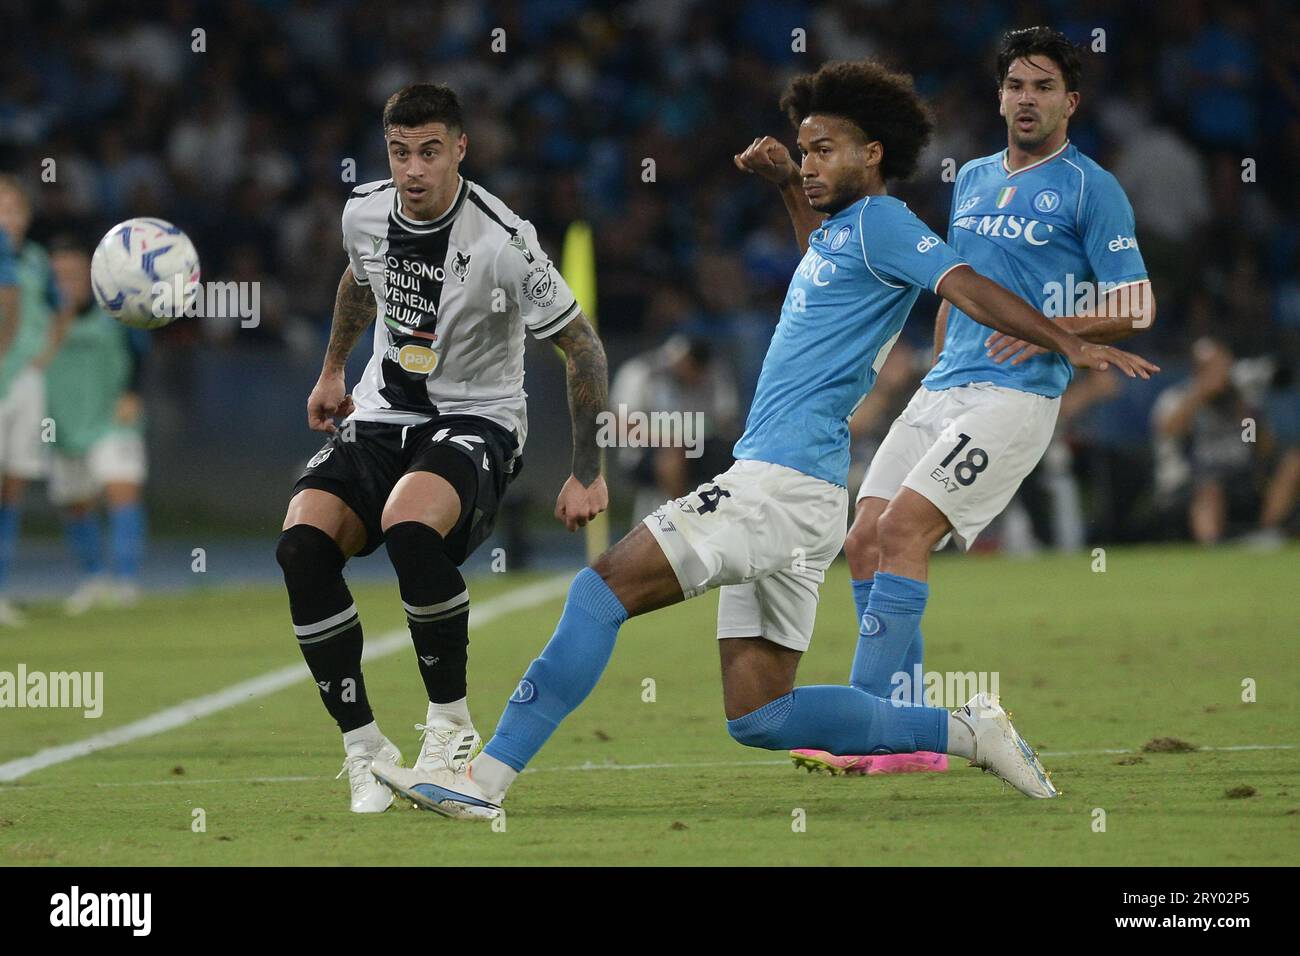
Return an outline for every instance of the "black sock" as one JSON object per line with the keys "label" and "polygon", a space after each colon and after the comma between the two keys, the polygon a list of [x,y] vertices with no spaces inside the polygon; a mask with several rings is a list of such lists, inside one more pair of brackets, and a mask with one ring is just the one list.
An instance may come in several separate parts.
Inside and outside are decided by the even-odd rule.
{"label": "black sock", "polygon": [[374,719],[366,694],[361,668],[363,640],[361,624],[351,595],[341,574],[346,560],[335,542],[324,532],[314,526],[298,524],[282,532],[275,555],[283,571],[290,602],[291,617],[301,650],[328,711],[344,733],[371,723]]}
{"label": "black sock", "polygon": [[445,555],[443,535],[421,522],[409,521],[391,526],[385,533],[387,551],[398,576],[399,587],[417,657],[430,702],[446,704],[466,697],[469,595],[464,580],[455,564]]}

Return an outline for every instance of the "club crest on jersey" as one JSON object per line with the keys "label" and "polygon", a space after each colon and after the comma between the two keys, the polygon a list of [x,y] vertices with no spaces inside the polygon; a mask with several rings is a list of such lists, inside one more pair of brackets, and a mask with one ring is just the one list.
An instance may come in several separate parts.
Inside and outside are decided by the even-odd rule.
{"label": "club crest on jersey", "polygon": [[415,374],[429,374],[435,369],[438,363],[438,354],[432,350],[422,346],[411,344],[407,344],[398,349],[394,361],[405,371]]}
{"label": "club crest on jersey", "polygon": [[1036,194],[1032,202],[1033,209],[1041,213],[1051,213],[1058,209],[1061,201],[1060,194],[1054,190],[1050,189],[1043,189]]}
{"label": "club crest on jersey", "polygon": [[998,194],[996,200],[996,208],[1005,208],[1011,201],[1017,191],[1017,187],[1013,186],[1008,186],[1001,189]]}
{"label": "club crest on jersey", "polygon": [[451,269],[452,273],[463,283],[469,274],[471,254],[456,251],[453,263]]}
{"label": "club crest on jersey", "polygon": [[830,241],[829,245],[830,251],[837,251],[845,245],[849,238],[852,231],[851,226],[845,225],[840,229]]}

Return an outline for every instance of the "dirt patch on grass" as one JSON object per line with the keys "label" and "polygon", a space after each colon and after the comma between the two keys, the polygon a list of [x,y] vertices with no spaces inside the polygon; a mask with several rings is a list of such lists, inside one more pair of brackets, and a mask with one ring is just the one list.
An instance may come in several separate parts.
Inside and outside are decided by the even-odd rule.
{"label": "dirt patch on grass", "polygon": [[1175,737],[1160,737],[1154,738],[1143,745],[1141,749],[1144,753],[1182,753],[1193,752],[1198,749],[1195,745]]}

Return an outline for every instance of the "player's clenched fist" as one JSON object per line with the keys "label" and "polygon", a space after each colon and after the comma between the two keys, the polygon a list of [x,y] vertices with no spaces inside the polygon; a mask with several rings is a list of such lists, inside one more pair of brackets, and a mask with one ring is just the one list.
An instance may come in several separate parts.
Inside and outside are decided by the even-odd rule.
{"label": "player's clenched fist", "polygon": [[313,430],[332,433],[336,431],[335,417],[345,417],[353,412],[353,404],[351,396],[347,394],[344,376],[341,373],[337,375],[322,375],[310,394],[307,405],[309,427]]}
{"label": "player's clenched fist", "polygon": [[608,507],[608,491],[604,478],[599,475],[590,486],[583,486],[575,476],[571,475],[566,481],[557,498],[555,517],[562,522],[570,532],[582,527]]}
{"label": "player's clenched fist", "polygon": [[800,179],[799,168],[794,162],[786,146],[771,136],[764,136],[754,140],[752,144],[742,152],[735,155],[733,160],[737,168],[745,172],[759,174],[762,178],[779,185],[789,182],[799,183]]}

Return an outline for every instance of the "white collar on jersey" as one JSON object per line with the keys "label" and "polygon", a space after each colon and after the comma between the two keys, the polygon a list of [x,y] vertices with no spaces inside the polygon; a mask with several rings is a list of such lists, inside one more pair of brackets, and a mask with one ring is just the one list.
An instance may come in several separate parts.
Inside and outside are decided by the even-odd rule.
{"label": "white collar on jersey", "polygon": [[1010,169],[1007,162],[1010,148],[1004,150],[1001,157],[1001,164],[1005,173],[1010,177],[1044,165],[1062,154],[1071,145],[1068,137],[1057,150],[1040,160],[1015,170]]}
{"label": "white collar on jersey", "polygon": [[459,184],[455,198],[449,208],[440,216],[432,220],[424,221],[415,220],[407,216],[402,212],[400,190],[395,190],[393,205],[393,217],[405,228],[413,232],[434,232],[446,227],[456,216],[468,195],[469,185],[468,181],[458,174]]}

